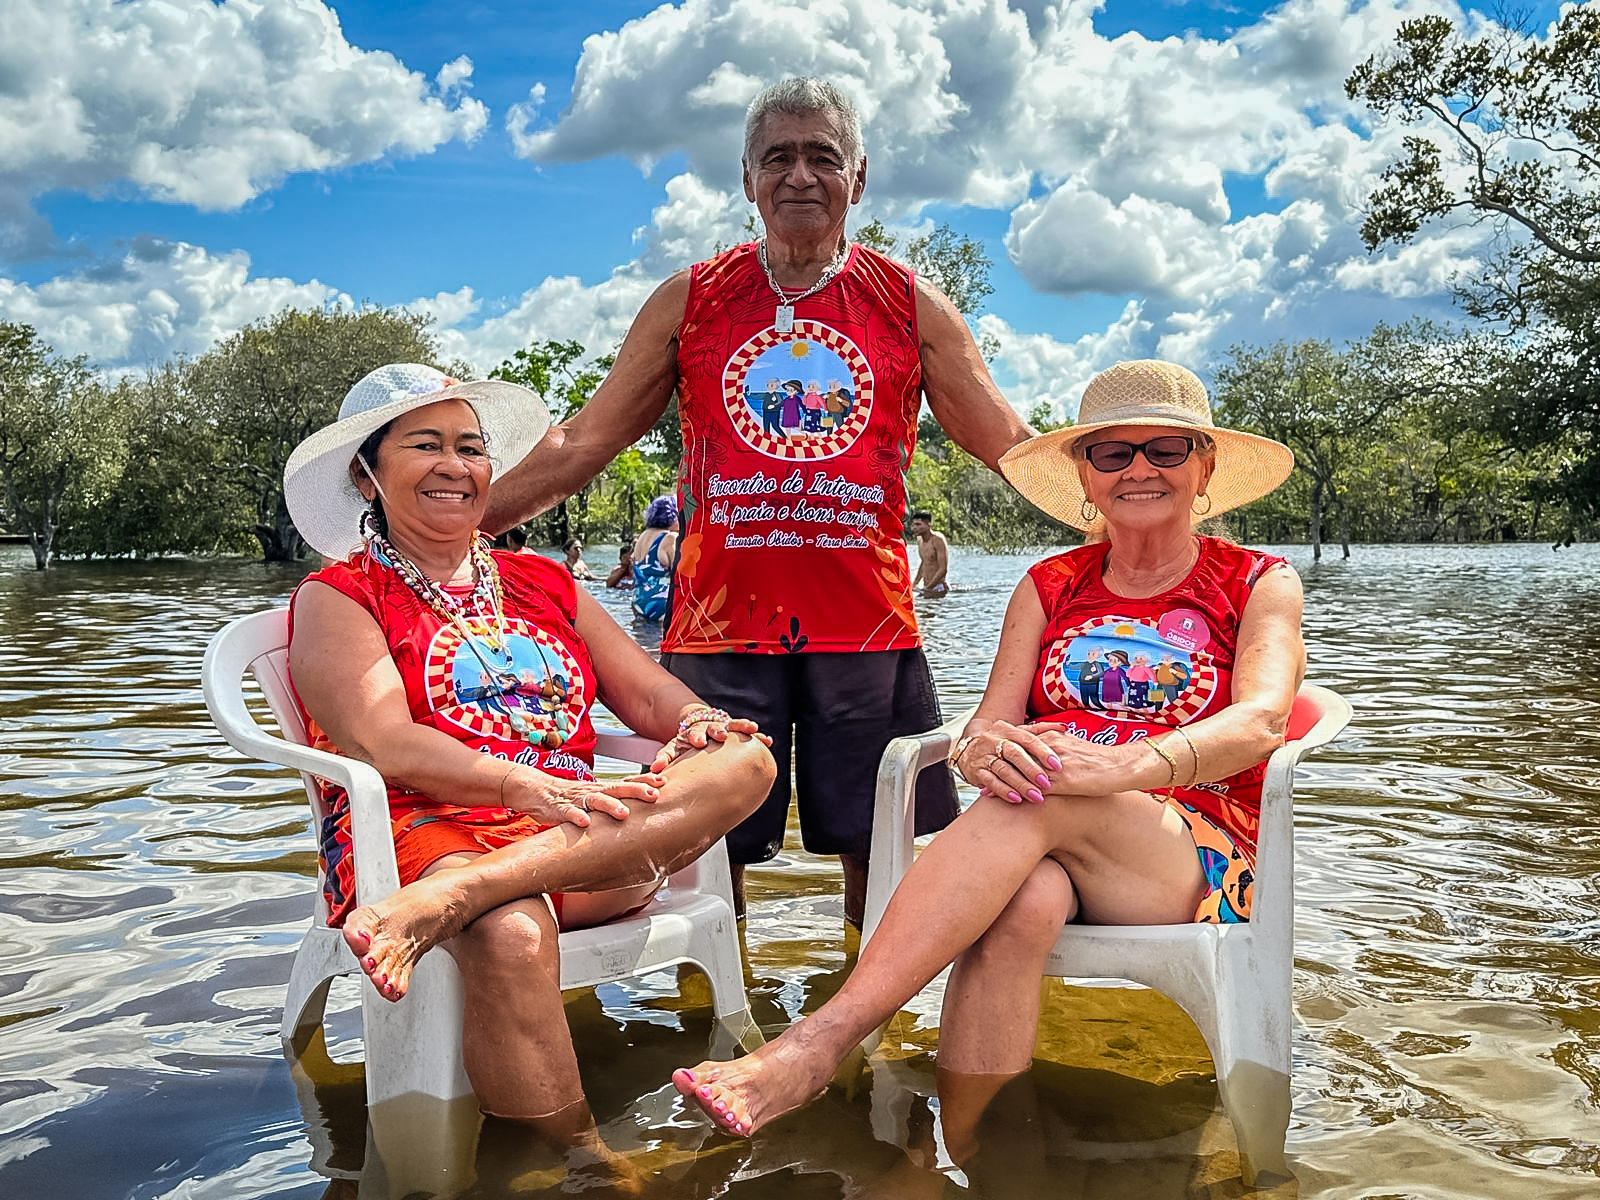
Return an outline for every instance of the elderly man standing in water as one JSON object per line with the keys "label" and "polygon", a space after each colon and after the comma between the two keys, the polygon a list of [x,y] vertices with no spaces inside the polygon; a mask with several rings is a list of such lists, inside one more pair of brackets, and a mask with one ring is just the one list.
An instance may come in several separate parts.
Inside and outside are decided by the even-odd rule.
{"label": "elderly man standing in water", "polygon": [[[656,289],[633,323],[610,373],[586,405],[494,486],[487,529],[524,521],[574,492],[650,429],[676,391],[683,431],[680,502],[683,525],[660,661],[707,702],[749,716],[772,735],[780,770],[766,803],[727,836],[741,912],[744,865],[769,860],[781,850],[790,802],[790,755],[793,750],[805,849],[843,859],[846,919],[859,926],[863,913],[876,767],[888,740],[941,723],[917,625],[903,529],[907,505],[902,468],[912,453],[922,399],[953,441],[993,469],[1004,452],[1032,433],[993,384],[968,328],[953,303],[924,277],[845,237],[845,217],[864,192],[867,162],[855,107],[834,85],[796,77],[769,87],[748,107],[743,158],[744,192],[760,211],[765,235],[679,272]],[[803,438],[776,437],[749,398],[759,382],[802,366],[845,379],[855,402],[832,427]],[[949,823],[958,811],[949,773],[930,770],[918,784],[917,832],[932,832]]]}

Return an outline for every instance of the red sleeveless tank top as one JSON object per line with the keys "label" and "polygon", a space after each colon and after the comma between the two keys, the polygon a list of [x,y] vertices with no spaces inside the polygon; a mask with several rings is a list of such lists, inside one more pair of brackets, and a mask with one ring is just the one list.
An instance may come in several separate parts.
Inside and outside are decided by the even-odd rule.
{"label": "red sleeveless tank top", "polygon": [[[1160,595],[1135,599],[1114,595],[1100,579],[1109,543],[1088,544],[1038,562],[1029,570],[1047,618],[1027,710],[1031,721],[1061,722],[1075,735],[1105,746],[1125,743],[1209,716],[1232,702],[1231,683],[1240,618],[1256,579],[1286,560],[1202,536],[1197,564],[1183,581]],[[1264,762],[1217,782],[1173,790],[1173,794],[1229,831],[1254,850],[1258,826]]]}
{"label": "red sleeveless tank top", "polygon": [[678,345],[679,401],[684,440],[679,483],[682,526],[670,619],[661,650],[680,653],[896,650],[920,645],[903,533],[908,467],[915,442],[921,375],[912,272],[863,246],[851,246],[844,269],[820,292],[795,304],[792,328],[780,333],[775,322],[777,303],[751,242],[694,266]]}
{"label": "red sleeveless tank top", "polygon": [[[369,612],[380,627],[402,680],[412,717],[416,722],[444,732],[474,749],[566,778],[591,779],[595,740],[589,712],[597,691],[588,651],[575,629],[576,584],[561,566],[540,556],[493,552],[502,583],[507,638],[498,648],[485,637],[464,638],[454,623],[443,620],[369,550],[307,576],[349,596]],[[414,802],[418,793],[392,786],[389,792],[391,809]],[[313,745],[339,752],[313,722]],[[468,626],[475,632],[490,626],[476,618]]]}

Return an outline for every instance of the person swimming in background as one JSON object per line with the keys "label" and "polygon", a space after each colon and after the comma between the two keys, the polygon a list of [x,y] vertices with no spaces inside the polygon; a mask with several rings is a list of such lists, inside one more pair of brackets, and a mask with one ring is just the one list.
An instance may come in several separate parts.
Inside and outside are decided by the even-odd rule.
{"label": "person swimming in background", "polygon": [[580,581],[592,580],[594,576],[592,571],[583,560],[582,555],[584,545],[580,538],[573,537],[566,542],[563,548],[564,554],[563,565],[573,578]]}
{"label": "person swimming in background", "polygon": [[634,592],[632,606],[636,615],[646,622],[661,622],[666,615],[670,596],[672,571],[677,552],[677,543],[680,526],[676,497],[662,494],[650,502],[644,514],[644,527],[633,547]]}
{"label": "person swimming in background", "polygon": [[634,586],[633,568],[634,564],[632,545],[626,542],[619,547],[618,561],[610,571],[606,580],[606,587],[614,589],[626,588]]}

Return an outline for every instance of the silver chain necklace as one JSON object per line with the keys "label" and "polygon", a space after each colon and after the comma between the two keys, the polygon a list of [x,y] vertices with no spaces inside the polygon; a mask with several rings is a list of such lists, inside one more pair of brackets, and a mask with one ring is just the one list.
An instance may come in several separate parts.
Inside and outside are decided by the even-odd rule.
{"label": "silver chain necklace", "polygon": [[769,265],[765,237],[757,241],[758,260],[765,274],[768,284],[779,300],[774,319],[774,330],[779,333],[792,332],[794,325],[794,306],[799,302],[817,293],[830,283],[842,270],[849,252],[849,243],[847,239],[839,253],[825,269],[815,284],[791,298],[778,283]]}

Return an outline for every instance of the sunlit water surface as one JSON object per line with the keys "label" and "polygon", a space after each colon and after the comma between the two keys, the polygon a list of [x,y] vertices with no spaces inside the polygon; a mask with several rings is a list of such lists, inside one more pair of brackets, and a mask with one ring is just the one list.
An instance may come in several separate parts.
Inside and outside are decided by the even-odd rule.
{"label": "sunlit water surface", "polygon": [[[1600,912],[1594,879],[1600,836],[1600,547],[1360,547],[1348,562],[1286,550],[1306,580],[1312,679],[1341,691],[1357,709],[1346,738],[1307,764],[1299,792],[1294,1118],[1287,1147],[1297,1179],[1272,1194],[1335,1197],[1591,1197],[1600,1195]],[[285,600],[300,572],[242,562],[70,566],[39,575],[24,551],[0,550],[0,1197],[339,1197],[374,1194],[359,1066],[326,1072],[320,1087],[297,1086],[275,1032],[290,962],[309,910],[314,856],[298,781],[229,751],[207,721],[197,681],[202,647],[224,620]],[[1242,1194],[1238,1162],[1199,1037],[1181,1014],[1154,994],[1047,986],[1047,1016],[1033,1073],[996,1102],[983,1150],[968,1172],[948,1171],[932,1088],[937,992],[926,993],[894,1027],[898,1059],[777,1124],[751,1144],[711,1135],[665,1085],[672,1067],[703,1058],[711,1032],[699,978],[662,976],[572,997],[568,1006],[590,1097],[608,1141],[631,1157],[649,1197],[908,1196],[1218,1197]],[[848,965],[836,866],[793,847],[751,877],[747,978],[757,1021],[774,1032],[833,993]],[[919,607],[947,712],[980,694],[1006,600],[1029,559],[957,552],[952,595]],[[490,1122],[456,1187],[469,1196],[609,1194],[601,1181]],[[334,1057],[355,1057],[354,984],[335,992]],[[596,591],[627,624],[625,595]]]}

